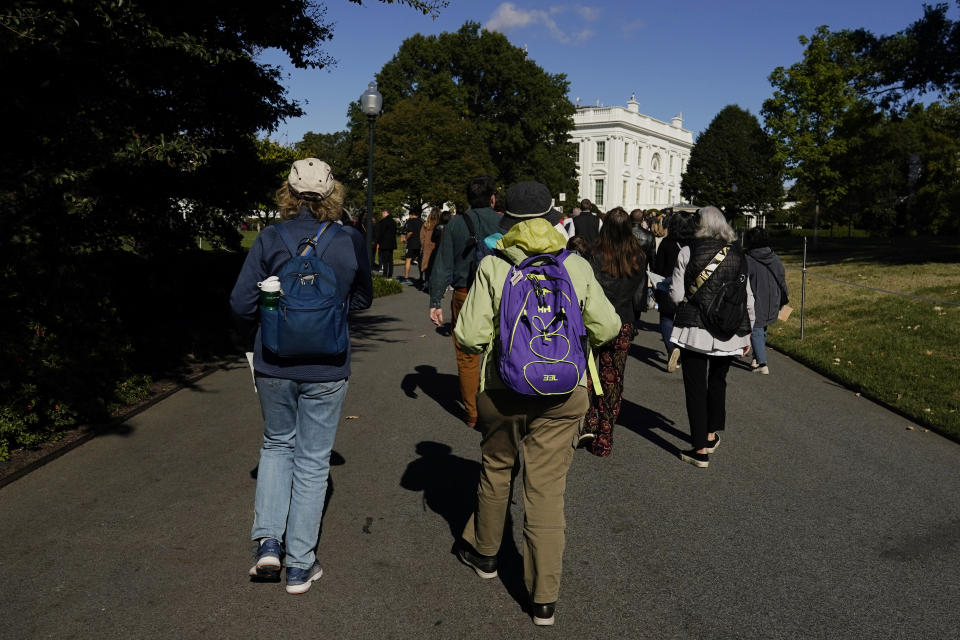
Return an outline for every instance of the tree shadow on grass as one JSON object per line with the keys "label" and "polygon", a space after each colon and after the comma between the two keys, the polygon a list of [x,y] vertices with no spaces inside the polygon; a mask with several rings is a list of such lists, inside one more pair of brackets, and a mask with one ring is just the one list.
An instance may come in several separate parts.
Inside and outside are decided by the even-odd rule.
{"label": "tree shadow on grass", "polygon": [[466,420],[466,414],[459,401],[460,393],[458,376],[439,373],[433,365],[418,365],[413,369],[417,372],[408,374],[401,380],[401,389],[408,398],[417,399],[419,395],[415,392],[418,388],[450,414],[460,420]]}
{"label": "tree shadow on grass", "polygon": [[678,447],[655,432],[660,431],[688,443],[692,442],[690,436],[676,428],[674,421],[657,412],[636,404],[623,398],[617,424],[641,436],[672,455],[678,455],[680,451]]}

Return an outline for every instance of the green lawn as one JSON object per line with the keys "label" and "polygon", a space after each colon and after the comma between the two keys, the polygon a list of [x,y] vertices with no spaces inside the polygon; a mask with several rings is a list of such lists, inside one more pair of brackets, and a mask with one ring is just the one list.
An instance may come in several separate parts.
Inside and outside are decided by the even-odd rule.
{"label": "green lawn", "polygon": [[[798,243],[776,249],[786,265],[791,304],[796,310],[787,323],[775,323],[768,331],[769,344],[870,398],[903,412],[909,419],[904,422],[929,426],[958,439],[960,435],[960,307],[944,303],[960,304],[960,243],[956,240],[904,239],[882,240],[821,238],[817,252],[808,249],[804,340],[800,340],[800,303],[802,253]],[[845,284],[827,278],[943,301],[917,300]]]}

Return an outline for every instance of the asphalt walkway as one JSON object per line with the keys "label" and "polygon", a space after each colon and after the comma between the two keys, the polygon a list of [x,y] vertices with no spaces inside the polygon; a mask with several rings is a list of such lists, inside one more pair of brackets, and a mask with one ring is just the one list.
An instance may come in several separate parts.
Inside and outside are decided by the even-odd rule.
{"label": "asphalt walkway", "polygon": [[253,546],[248,542],[261,426],[259,408],[245,362],[215,373],[0,491],[1,638],[520,638],[551,635],[560,638],[960,638],[960,446],[920,428],[774,352],[767,377],[736,366],[729,375],[727,432],[706,471],[678,461],[677,450],[688,446],[681,375],[668,374],[653,324],[636,338],[627,366],[625,398],[611,458],[600,459],[578,450],[568,482],[566,564],[555,628],[537,630],[523,612],[519,551],[521,507],[512,508],[512,532],[501,550],[501,579],[482,581],[450,554],[479,470],[478,435],[458,420],[456,373],[451,342],[428,323],[426,295],[407,287],[401,295],[382,298],[354,321],[354,370],[335,449],[329,503],[318,550],[325,576],[304,596],[288,596],[281,585],[248,582]]}

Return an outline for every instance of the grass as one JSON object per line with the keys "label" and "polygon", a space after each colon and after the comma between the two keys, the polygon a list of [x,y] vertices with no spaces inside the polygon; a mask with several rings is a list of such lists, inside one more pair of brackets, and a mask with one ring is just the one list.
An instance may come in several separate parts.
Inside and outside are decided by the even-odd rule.
{"label": "grass", "polygon": [[786,323],[774,323],[768,331],[768,342],[777,349],[874,400],[894,408],[918,423],[960,440],[960,306],[903,297],[838,282],[827,278],[948,302],[960,304],[960,243],[956,240],[905,239],[883,240],[821,238],[817,252],[808,251],[804,338],[800,340],[800,305],[802,253],[797,243],[777,250],[787,269],[787,280],[794,313]]}

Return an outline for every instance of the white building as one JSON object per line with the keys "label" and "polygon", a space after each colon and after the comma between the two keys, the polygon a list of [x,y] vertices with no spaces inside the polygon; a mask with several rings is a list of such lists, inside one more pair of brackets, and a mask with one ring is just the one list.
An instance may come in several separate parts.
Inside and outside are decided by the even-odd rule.
{"label": "white building", "polygon": [[579,200],[590,199],[601,211],[621,206],[628,211],[635,209],[664,208],[681,202],[680,186],[693,144],[692,132],[682,128],[682,116],[675,116],[669,124],[638,112],[639,104],[632,95],[626,107],[579,107],[574,115],[574,127],[570,139],[577,144],[577,172],[579,184]]}

